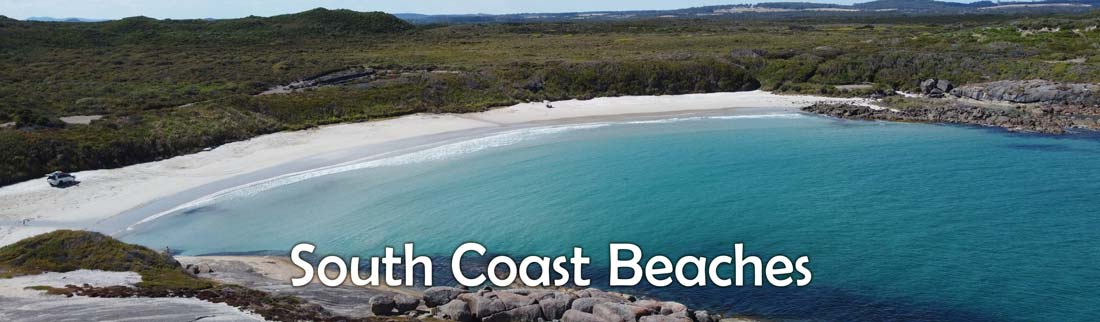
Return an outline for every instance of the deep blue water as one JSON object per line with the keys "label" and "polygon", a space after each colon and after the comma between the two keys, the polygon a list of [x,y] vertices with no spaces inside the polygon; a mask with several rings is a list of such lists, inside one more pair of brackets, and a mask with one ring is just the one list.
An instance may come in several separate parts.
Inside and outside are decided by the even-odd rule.
{"label": "deep blue water", "polygon": [[587,273],[597,284],[605,283],[608,242],[635,242],[649,255],[731,255],[734,242],[744,242],[750,255],[810,256],[814,282],[804,288],[656,288],[641,286],[627,291],[732,313],[817,321],[1092,321],[1100,318],[1100,140],[1084,136],[1056,137],[1014,134],[986,129],[949,126],[845,121],[799,115],[771,118],[710,118],[664,122],[600,124],[573,129],[523,130],[377,162],[367,167],[284,185],[241,198],[226,198],[190,208],[141,226],[122,237],[127,241],[182,250],[186,254],[287,250],[299,241],[314,242],[322,253],[377,257],[384,247],[415,241],[418,255],[447,257],[461,242],[478,241],[495,253],[519,256],[566,254],[574,246],[583,246],[595,265]]}

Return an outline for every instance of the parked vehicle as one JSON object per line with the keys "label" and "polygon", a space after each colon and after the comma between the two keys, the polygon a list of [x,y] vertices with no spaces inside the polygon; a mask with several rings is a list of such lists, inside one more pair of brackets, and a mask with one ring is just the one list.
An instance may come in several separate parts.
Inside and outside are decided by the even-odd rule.
{"label": "parked vehicle", "polygon": [[77,182],[75,176],[68,173],[59,171],[55,171],[47,176],[47,182],[53,187],[62,187],[74,184]]}

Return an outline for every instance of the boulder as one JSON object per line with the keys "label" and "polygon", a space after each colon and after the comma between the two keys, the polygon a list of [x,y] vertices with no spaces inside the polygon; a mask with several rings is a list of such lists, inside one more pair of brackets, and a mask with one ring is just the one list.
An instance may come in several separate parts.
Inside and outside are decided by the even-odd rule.
{"label": "boulder", "polygon": [[605,302],[594,305],[592,309],[592,314],[602,319],[612,322],[637,322],[639,317],[651,314],[655,312],[647,308],[630,304],[610,303]]}
{"label": "boulder", "polygon": [[424,291],[423,299],[427,307],[434,307],[448,303],[460,295],[468,292],[459,288],[449,287],[431,287]]}
{"label": "boulder", "polygon": [[498,299],[500,299],[509,310],[520,307],[535,304],[536,300],[524,295],[508,292],[494,292]]}
{"label": "boulder", "polygon": [[400,313],[404,313],[416,310],[419,305],[420,301],[416,298],[408,295],[400,294],[395,294],[393,298],[395,305],[395,309]]}
{"label": "boulder", "polygon": [[922,94],[932,97],[942,97],[946,94],[951,92],[954,87],[952,83],[948,80],[934,79],[928,79],[921,82],[919,86]]}
{"label": "boulder", "polygon": [[508,308],[500,299],[493,297],[480,296],[470,293],[472,294],[464,294],[458,298],[467,303],[472,314],[478,319],[483,319],[492,315],[498,313],[508,310]]}
{"label": "boulder", "polygon": [[652,300],[639,300],[632,303],[635,305],[645,307],[656,312],[660,312],[662,307],[662,303],[658,301]]}
{"label": "boulder", "polygon": [[694,321],[693,317],[694,313],[689,310],[685,310],[685,311],[674,312],[670,314],[667,314],[667,316],[678,318],[683,318]]}
{"label": "boulder", "polygon": [[540,300],[538,304],[541,306],[543,314],[544,320],[557,320],[561,319],[566,311],[570,309],[573,300],[570,298],[551,298]]}
{"label": "boulder", "polygon": [[687,307],[682,304],[678,302],[674,302],[668,301],[670,302],[661,302],[661,306],[660,310],[662,314],[666,315],[678,312],[687,312]]}
{"label": "boulder", "polygon": [[549,297],[556,297],[564,295],[566,293],[558,291],[538,289],[509,289],[500,291],[497,293],[510,293],[514,294],[527,296],[533,299],[538,300]]}
{"label": "boulder", "polygon": [[708,313],[710,312],[704,311],[695,311],[694,314],[694,320],[697,322],[717,322],[716,316],[713,316]]}
{"label": "boulder", "polygon": [[942,93],[950,93],[954,88],[954,86],[950,81],[946,80],[937,80],[935,85],[938,90]]}
{"label": "boulder", "polygon": [[668,301],[669,302],[661,302],[659,310],[662,315],[668,315],[679,312],[687,312],[688,308],[684,305],[680,303]]}
{"label": "boulder", "polygon": [[608,322],[592,314],[583,312],[576,310],[567,310],[563,315],[561,322]]}
{"label": "boulder", "polygon": [[543,320],[543,314],[540,306],[536,304],[532,304],[493,314],[482,320],[486,322],[508,322],[512,321],[517,322],[538,322]]}
{"label": "boulder", "polygon": [[373,297],[369,301],[369,305],[371,312],[378,316],[391,315],[395,307],[395,303],[394,299],[390,296],[384,295],[378,295]]}
{"label": "boulder", "polygon": [[920,82],[919,87],[921,91],[921,93],[926,95],[930,94],[933,89],[934,89],[936,84],[936,80],[934,79],[927,79],[925,80]]}
{"label": "boulder", "polygon": [[691,318],[683,317],[678,317],[663,315],[648,315],[640,317],[639,322],[692,322]]}
{"label": "boulder", "polygon": [[625,302],[626,298],[615,294],[606,292],[598,289],[587,289],[576,292],[575,295],[582,298],[587,297],[595,297],[611,299],[617,302]]}
{"label": "boulder", "polygon": [[586,313],[592,313],[592,310],[595,305],[601,303],[613,302],[614,303],[622,303],[623,301],[616,302],[612,299],[600,297],[582,297],[573,301],[571,305],[571,309],[580,311]]}
{"label": "boulder", "polygon": [[1007,80],[965,85],[954,89],[950,92],[957,96],[986,101],[1000,101],[1025,104],[1032,103],[1070,105],[1079,105],[1094,106],[1100,104],[1100,84],[1080,83],[1064,83],[1041,80],[1025,80],[1017,81]]}
{"label": "boulder", "polygon": [[446,304],[439,306],[436,315],[439,319],[451,320],[461,322],[470,322],[475,320],[468,307],[467,303],[461,300],[455,299]]}

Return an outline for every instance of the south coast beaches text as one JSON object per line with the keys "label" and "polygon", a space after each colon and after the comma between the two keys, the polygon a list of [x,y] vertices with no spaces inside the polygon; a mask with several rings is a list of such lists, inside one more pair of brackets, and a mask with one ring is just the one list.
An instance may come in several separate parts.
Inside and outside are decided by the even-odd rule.
{"label": "south coast beaches text", "polygon": [[[635,286],[645,280],[653,286],[662,287],[670,285],[674,282],[686,287],[702,287],[710,285],[721,287],[753,285],[757,287],[764,286],[764,281],[775,287],[806,286],[811,282],[812,274],[808,267],[810,260],[807,255],[793,259],[780,255],[766,259],[756,256],[746,256],[743,243],[733,245],[733,256],[721,255],[713,257],[684,256],[674,261],[666,256],[653,256],[645,259],[641,247],[627,243],[612,243],[608,245],[610,268],[608,286]],[[307,243],[299,243],[291,249],[291,261],[304,271],[304,275],[292,279],[292,285],[296,287],[307,285],[316,279],[323,285],[334,287],[350,283],[359,286],[415,286],[416,269],[420,270],[424,286],[433,286],[431,257],[414,255],[414,245],[406,242],[403,255],[396,256],[392,247],[385,247],[385,256],[369,258],[369,273],[365,276],[360,272],[361,260],[358,256],[347,260],[338,256],[325,256],[315,265],[304,259],[302,254],[314,254],[317,246]],[[573,247],[572,256],[526,256],[518,262],[509,256],[496,256],[489,260],[485,272],[495,272],[494,274],[462,272],[463,260],[485,255],[487,250],[483,245],[471,242],[463,244],[456,249],[451,258],[451,270],[455,281],[464,286],[477,287],[487,283],[503,287],[514,285],[517,280],[528,287],[571,286],[585,287],[591,285],[591,280],[583,276],[583,268],[591,263],[591,258],[585,256],[582,247]],[[395,275],[396,266],[404,266],[404,278]],[[751,283],[746,283],[746,272],[752,273]]]}

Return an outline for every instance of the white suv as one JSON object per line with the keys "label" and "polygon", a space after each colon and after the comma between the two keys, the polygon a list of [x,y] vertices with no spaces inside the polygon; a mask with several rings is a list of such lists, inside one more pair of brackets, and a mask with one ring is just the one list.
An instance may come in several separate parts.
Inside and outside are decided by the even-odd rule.
{"label": "white suv", "polygon": [[76,183],[76,179],[73,175],[63,172],[59,171],[55,171],[47,176],[47,182],[53,187],[61,187],[69,185]]}

